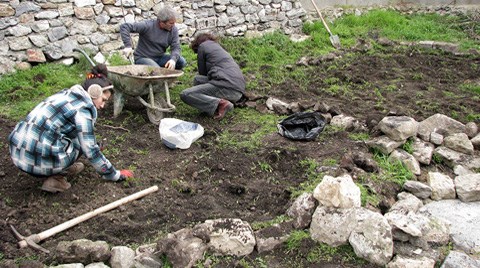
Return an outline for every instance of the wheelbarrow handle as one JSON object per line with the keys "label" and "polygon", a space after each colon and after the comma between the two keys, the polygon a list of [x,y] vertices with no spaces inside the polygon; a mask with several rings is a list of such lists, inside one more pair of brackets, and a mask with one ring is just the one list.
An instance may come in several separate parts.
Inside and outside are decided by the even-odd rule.
{"label": "wheelbarrow handle", "polygon": [[95,67],[96,64],[92,61],[86,52],[79,48],[73,48],[73,51],[75,51],[79,52],[84,55],[86,59],[87,59],[92,66],[93,67]]}

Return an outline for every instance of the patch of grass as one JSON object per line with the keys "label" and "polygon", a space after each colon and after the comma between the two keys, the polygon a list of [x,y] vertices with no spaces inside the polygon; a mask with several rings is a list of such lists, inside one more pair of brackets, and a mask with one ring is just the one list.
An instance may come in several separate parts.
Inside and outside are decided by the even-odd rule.
{"label": "patch of grass", "polygon": [[436,14],[417,14],[405,15],[393,10],[373,10],[358,16],[352,14],[336,20],[334,25],[331,30],[339,35],[342,43],[354,44],[350,40],[353,36],[366,38],[373,33],[374,34],[398,41],[421,41],[426,40],[462,43],[462,49],[475,48],[479,49],[479,44],[471,40],[466,32],[460,28],[462,18],[455,16],[443,16]]}
{"label": "patch of grass", "polygon": [[130,61],[123,56],[118,52],[114,52],[116,53],[111,54],[109,58],[107,60],[110,65],[113,66],[130,65],[131,63]]}
{"label": "patch of grass", "polygon": [[322,161],[322,165],[327,166],[335,166],[339,163],[338,162],[336,159],[328,158],[326,159],[325,159]]}
{"label": "patch of grass", "polygon": [[270,173],[274,170],[273,169],[270,164],[265,162],[260,162],[259,160],[258,164],[260,168],[261,171]]}
{"label": "patch of grass", "polygon": [[466,117],[466,118],[470,123],[470,121],[475,122],[476,122],[480,121],[480,114],[468,114]]}
{"label": "patch of grass", "polygon": [[408,170],[400,161],[393,162],[389,160],[387,155],[382,154],[378,152],[374,152],[373,158],[379,165],[382,171],[380,174],[374,176],[373,178],[383,181],[391,181],[401,186],[408,180],[412,180],[414,176],[410,170]]}
{"label": "patch of grass", "polygon": [[443,158],[438,154],[434,153],[432,156],[432,160],[435,164],[442,165],[444,161],[443,162]]}
{"label": "patch of grass", "polygon": [[408,153],[411,154],[413,153],[413,147],[414,139],[412,138],[408,138],[405,143],[400,147]]}
{"label": "patch of grass", "polygon": [[[368,264],[368,262],[356,256],[356,255],[353,249],[350,245],[345,245],[334,247],[328,245],[324,243],[317,243],[316,246],[311,248],[307,255],[307,261],[312,264],[320,262],[330,262],[336,258],[340,258],[343,262],[351,264],[359,265],[363,265]],[[286,249],[287,253],[298,251],[302,245],[302,241],[306,239],[310,239],[310,233],[305,230],[296,230],[291,232],[286,242]]]}
{"label": "patch of grass", "polygon": [[39,259],[39,256],[37,255],[30,255],[28,256],[17,258],[13,261],[17,264],[21,264],[22,262],[29,261],[34,261]]}
{"label": "patch of grass", "polygon": [[299,249],[301,245],[301,243],[304,239],[308,239],[310,238],[310,234],[308,231],[304,230],[295,230],[291,232],[286,242],[286,248],[288,252],[290,252]]}
{"label": "patch of grass", "polygon": [[363,132],[360,132],[356,133],[349,133],[348,136],[351,139],[355,141],[366,141],[370,139],[370,135],[367,133]]}
{"label": "patch of grass", "polygon": [[278,224],[282,223],[290,219],[288,216],[284,215],[281,215],[269,221],[259,222],[253,222],[251,225],[251,226],[254,231],[262,229]]}
{"label": "patch of grass", "polygon": [[72,85],[80,83],[83,79],[82,71],[80,65],[67,66],[60,64],[40,64],[29,70],[20,70],[15,73],[3,75],[0,80],[0,114],[12,119],[18,120],[26,116],[40,101],[53,94],[66,88],[70,88]]}
{"label": "patch of grass", "polygon": [[291,198],[293,199],[297,197],[306,192],[312,193],[316,186],[322,181],[324,174],[317,172],[317,168],[319,164],[316,160],[308,158],[307,159],[301,160],[300,163],[301,168],[305,170],[306,180],[299,185],[299,186],[294,188],[290,188],[291,194]]}
{"label": "patch of grass", "polygon": [[265,114],[259,115],[254,109],[236,109],[233,111],[235,115],[231,122],[229,122],[230,128],[235,129],[235,125],[249,126],[246,130],[243,126],[242,132],[238,132],[225,131],[219,134],[218,141],[219,146],[223,148],[228,148],[245,149],[251,151],[253,151],[261,147],[263,138],[265,136],[277,132],[277,123],[280,119],[279,115],[269,114]]}
{"label": "patch of grass", "polygon": [[480,95],[480,85],[474,84],[464,84],[460,85],[460,88],[465,91],[475,93],[473,94]]}
{"label": "patch of grass", "polygon": [[356,255],[353,249],[350,245],[344,245],[336,247],[333,247],[323,243],[319,243],[318,246],[311,249],[307,256],[307,260],[311,263],[316,263],[320,261],[325,262],[331,262],[335,258],[341,258],[345,262],[352,264],[360,265],[364,265],[368,263],[368,262],[356,256]]}
{"label": "patch of grass", "polygon": [[373,192],[371,190],[368,186],[365,185],[360,183],[356,183],[356,184],[359,188],[361,193],[361,201],[362,207],[364,207],[368,204],[373,205],[371,206],[376,207],[379,205],[380,201],[379,197]]}

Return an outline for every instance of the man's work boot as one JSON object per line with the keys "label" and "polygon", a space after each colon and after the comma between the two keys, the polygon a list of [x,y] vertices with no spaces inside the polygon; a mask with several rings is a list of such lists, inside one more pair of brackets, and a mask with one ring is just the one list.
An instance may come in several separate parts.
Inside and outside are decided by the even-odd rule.
{"label": "man's work boot", "polygon": [[71,184],[67,182],[65,178],[62,176],[58,175],[54,175],[47,178],[44,182],[41,188],[43,190],[51,193],[62,192],[71,188]]}
{"label": "man's work boot", "polygon": [[81,162],[76,162],[62,172],[62,175],[73,176],[78,174],[84,170],[84,164]]}
{"label": "man's work boot", "polygon": [[226,114],[228,112],[234,108],[234,106],[230,101],[223,99],[221,99],[218,105],[217,110],[214,116],[214,119],[219,120],[221,120]]}

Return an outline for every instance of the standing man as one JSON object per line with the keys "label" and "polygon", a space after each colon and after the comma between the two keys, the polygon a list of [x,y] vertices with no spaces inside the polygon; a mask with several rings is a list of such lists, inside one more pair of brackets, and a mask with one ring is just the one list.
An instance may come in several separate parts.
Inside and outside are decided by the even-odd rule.
{"label": "standing man", "polygon": [[[158,12],[157,19],[147,20],[135,23],[125,23],[120,25],[120,34],[125,47],[123,53],[128,57],[133,52],[135,64],[140,64],[158,67],[164,67],[172,70],[175,69],[180,70],[186,65],[186,61],[181,55],[181,50],[178,30],[175,25],[177,14],[172,8],[164,7]],[[134,52],[132,46],[132,41],[130,33],[139,33],[139,40]],[[168,48],[170,48],[170,54],[166,54]]]}

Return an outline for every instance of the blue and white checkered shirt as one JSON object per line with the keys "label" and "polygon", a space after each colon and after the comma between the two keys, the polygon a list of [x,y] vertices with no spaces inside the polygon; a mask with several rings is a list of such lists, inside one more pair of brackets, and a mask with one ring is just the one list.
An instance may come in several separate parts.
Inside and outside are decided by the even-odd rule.
{"label": "blue and white checkered shirt", "polygon": [[69,89],[65,89],[49,97],[40,103],[27,115],[26,119],[18,123],[13,131],[9,136],[11,158],[16,166],[27,173],[38,176],[48,176],[60,173],[73,164],[81,153],[89,160],[97,172],[102,175],[104,179],[116,181],[120,178],[120,174],[103,154],[97,144],[94,132],[94,126],[97,115],[97,110],[91,98],[81,85],[76,85]]}

